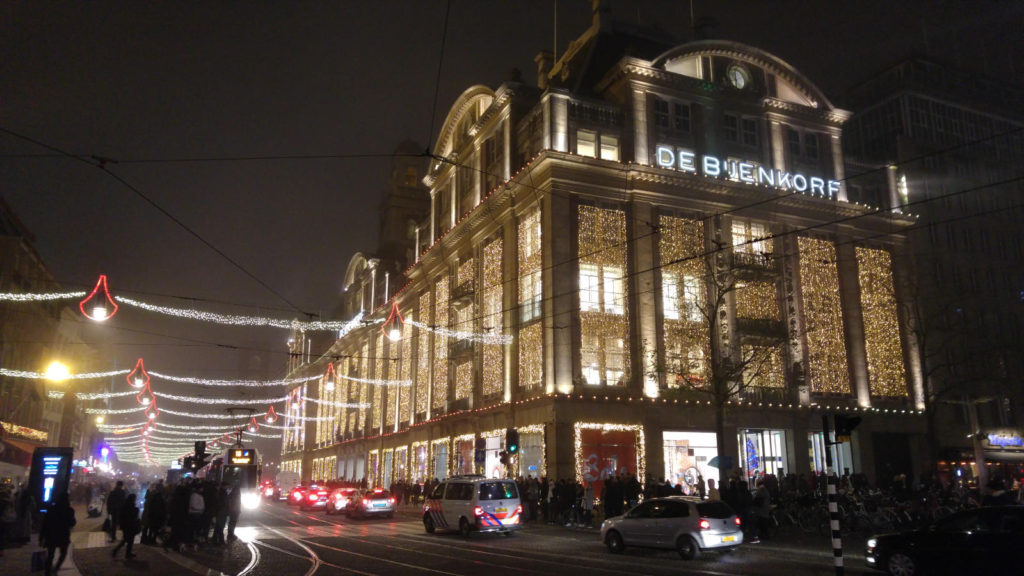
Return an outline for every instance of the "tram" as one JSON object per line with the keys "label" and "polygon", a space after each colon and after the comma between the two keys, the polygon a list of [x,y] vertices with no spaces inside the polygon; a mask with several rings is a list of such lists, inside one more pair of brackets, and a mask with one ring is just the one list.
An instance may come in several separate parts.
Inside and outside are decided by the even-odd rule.
{"label": "tram", "polygon": [[260,485],[261,467],[259,456],[255,448],[232,447],[225,450],[220,469],[220,481],[227,483],[233,489],[241,489],[241,501],[244,508],[251,510],[259,507],[261,500],[259,492]]}

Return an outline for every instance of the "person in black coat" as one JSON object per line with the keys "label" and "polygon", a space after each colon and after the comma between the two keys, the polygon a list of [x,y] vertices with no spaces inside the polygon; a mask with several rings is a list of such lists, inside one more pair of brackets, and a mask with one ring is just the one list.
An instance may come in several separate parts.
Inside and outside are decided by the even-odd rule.
{"label": "person in black coat", "polygon": [[[67,493],[62,493],[57,498],[54,505],[44,516],[39,535],[39,543],[47,549],[47,556],[45,570],[46,576],[58,571],[66,558],[70,544],[71,529],[76,525],[75,512],[72,507]],[[60,548],[60,554],[55,566],[53,564],[56,548]]]}
{"label": "person in black coat", "polygon": [[143,533],[142,542],[145,544],[153,544],[157,543],[157,537],[166,522],[166,503],[162,485],[158,484],[148,489],[144,505],[145,509],[143,516],[146,520]]}
{"label": "person in black coat", "polygon": [[115,557],[122,546],[126,546],[126,552],[125,557],[129,559],[135,557],[132,551],[134,540],[140,529],[139,510],[136,504],[136,494],[129,494],[121,508],[119,518],[119,522],[123,538],[113,549],[110,555]]}

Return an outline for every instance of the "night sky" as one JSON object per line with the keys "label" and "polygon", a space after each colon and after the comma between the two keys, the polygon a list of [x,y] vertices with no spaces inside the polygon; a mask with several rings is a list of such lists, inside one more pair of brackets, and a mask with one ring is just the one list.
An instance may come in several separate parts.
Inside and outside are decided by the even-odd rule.
{"label": "night sky", "polygon": [[[408,0],[315,2],[3,2],[0,11],[0,193],[34,236],[35,246],[55,278],[69,289],[90,289],[100,273],[108,275],[113,292],[156,303],[235,314],[265,314],[288,318],[330,312],[335,307],[346,265],[356,251],[372,251],[376,245],[377,205],[386,186],[390,152],[406,137],[428,146],[458,94],[476,83],[495,88],[517,67],[530,84],[536,81],[535,54],[554,45],[555,1]],[[694,0],[693,14],[717,19],[716,37],[736,40],[765,49],[793,65],[841,105],[844,90],[915,51],[934,53],[939,60],[1022,83],[1024,4],[1018,1],[899,0],[894,2]],[[170,374],[215,378],[238,378],[240,357],[256,350],[264,359],[268,378],[284,375],[286,332],[278,329],[226,328],[128,310],[115,320],[86,332],[112,358],[102,369],[127,368],[141,355],[149,369]],[[682,39],[690,34],[690,3],[648,0],[611,3],[618,19],[656,23]],[[590,23],[590,1],[562,0],[558,5],[558,53]],[[111,159],[104,170],[61,154]],[[197,394],[196,387],[163,385],[166,392]],[[176,223],[176,219],[228,257],[219,254]],[[231,160],[256,157],[293,159]]]}

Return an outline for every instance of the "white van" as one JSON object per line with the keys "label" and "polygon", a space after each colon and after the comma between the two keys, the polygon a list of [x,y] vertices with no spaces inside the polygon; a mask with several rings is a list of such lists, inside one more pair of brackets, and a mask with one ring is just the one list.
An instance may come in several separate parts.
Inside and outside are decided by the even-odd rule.
{"label": "white van", "polygon": [[293,489],[300,484],[300,477],[298,473],[287,471],[278,472],[277,478],[278,490],[278,498],[281,500],[287,500],[292,490]]}
{"label": "white van", "polygon": [[440,483],[428,496],[423,508],[423,521],[426,532],[433,533],[437,530],[457,530],[464,536],[468,536],[471,531],[488,532],[496,531],[508,535],[521,527],[520,520],[523,510],[517,486],[512,479],[490,479],[480,475],[453,476]]}

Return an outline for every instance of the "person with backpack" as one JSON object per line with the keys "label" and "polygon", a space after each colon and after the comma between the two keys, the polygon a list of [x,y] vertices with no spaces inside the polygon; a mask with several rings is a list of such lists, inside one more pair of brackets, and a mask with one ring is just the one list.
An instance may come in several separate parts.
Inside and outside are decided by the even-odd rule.
{"label": "person with backpack", "polygon": [[119,523],[122,533],[122,541],[117,544],[111,552],[111,556],[115,557],[122,546],[126,547],[126,559],[134,558],[136,555],[132,553],[135,537],[140,532],[141,526],[139,516],[139,510],[136,504],[136,494],[128,494],[124,503],[122,504],[119,515]]}

